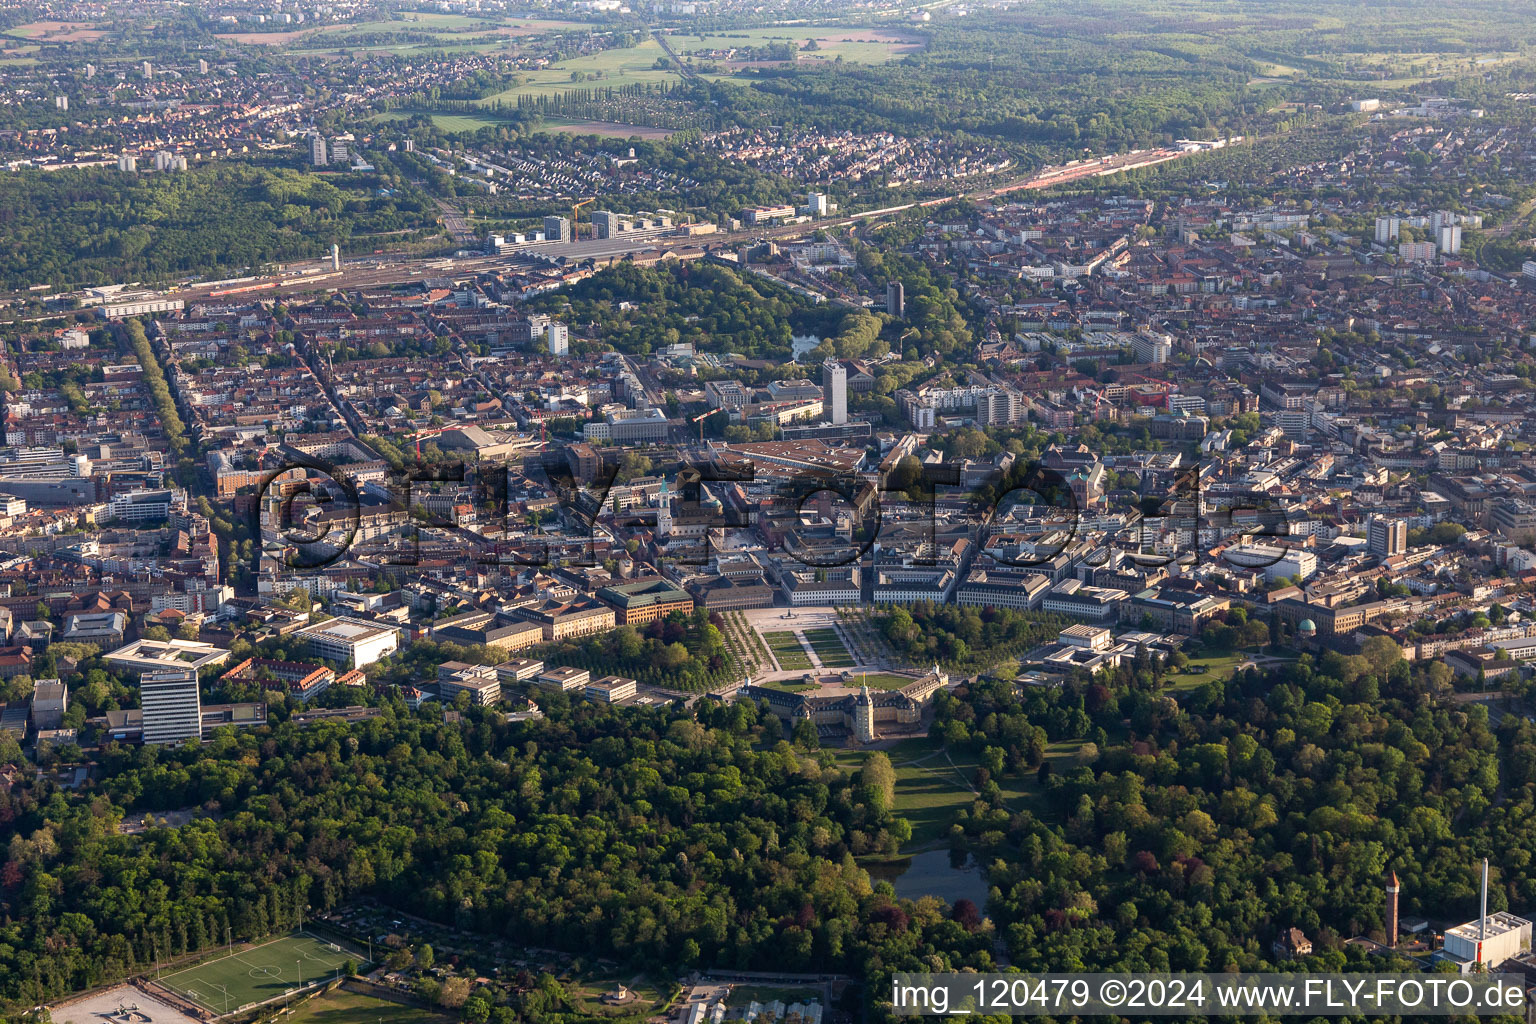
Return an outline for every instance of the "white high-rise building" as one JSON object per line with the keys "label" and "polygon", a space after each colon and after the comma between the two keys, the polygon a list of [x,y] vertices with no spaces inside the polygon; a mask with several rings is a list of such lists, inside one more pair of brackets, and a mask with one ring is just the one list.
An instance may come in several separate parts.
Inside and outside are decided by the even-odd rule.
{"label": "white high-rise building", "polygon": [[85,66],[85,76],[87,80],[93,79],[96,73],[97,69],[96,65],[88,62]]}
{"label": "white high-rise building", "polygon": [[174,744],[189,739],[201,739],[201,711],[197,669],[187,668],[158,669],[142,673],[140,677],[140,700],[142,711],[143,739],[146,744]]}
{"label": "white high-rise building", "polygon": [[1378,217],[1375,221],[1375,241],[1379,244],[1385,245],[1399,238],[1401,229],[1401,219],[1397,217]]}
{"label": "white high-rise building", "polygon": [[1151,364],[1162,364],[1168,362],[1172,351],[1172,336],[1155,333],[1149,330],[1144,330],[1137,333],[1133,339],[1134,358],[1140,363]]}
{"label": "white high-rise building", "polygon": [[311,138],[311,157],[313,166],[326,166],[328,162],[328,155],[326,142],[324,138],[317,134]]}
{"label": "white high-rise building", "polygon": [[199,59],[198,63],[199,73],[205,75],[209,73],[209,62],[205,59]]}
{"label": "white high-rise building", "polygon": [[1443,222],[1438,231],[1438,240],[1440,253],[1458,253],[1462,245],[1462,226]]}
{"label": "white high-rise building", "polygon": [[808,194],[808,201],[807,206],[812,216],[822,217],[827,215],[829,202],[828,196],[824,193],[817,193],[813,192]]}
{"label": "white high-rise building", "polygon": [[570,241],[570,220],[560,216],[545,216],[544,221],[544,233],[546,241]]}
{"label": "white high-rise building", "polygon": [[546,329],[546,340],[550,355],[563,356],[569,353],[568,327],[561,323],[550,323]]}
{"label": "white high-rise building", "polygon": [[59,95],[55,97],[55,104],[57,109],[64,111],[69,111],[69,99],[67,95]]}
{"label": "white high-rise building", "polygon": [[120,172],[136,172],[137,168],[137,159],[136,155],[124,153],[119,156],[117,162],[117,167]]}
{"label": "white high-rise building", "polygon": [[145,80],[151,80],[153,77],[153,68],[151,62],[145,59],[142,64],[142,75]]}
{"label": "white high-rise building", "polygon": [[827,411],[831,423],[835,425],[847,424],[847,370],[838,360],[826,360],[823,364],[823,379],[824,407]]}

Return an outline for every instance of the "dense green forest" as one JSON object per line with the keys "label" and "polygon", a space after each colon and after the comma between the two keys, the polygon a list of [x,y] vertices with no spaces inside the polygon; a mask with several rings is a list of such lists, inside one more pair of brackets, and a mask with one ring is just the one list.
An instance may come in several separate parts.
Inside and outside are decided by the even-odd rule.
{"label": "dense green forest", "polygon": [[617,351],[645,354],[681,342],[693,343],[700,351],[735,352],[754,359],[789,360],[793,335],[808,334],[824,338],[836,332],[847,310],[814,303],[777,283],[724,266],[674,261],[651,269],[620,263],[564,290],[530,301],[528,308],[553,312],[570,303],[569,321],[578,325],[594,324],[596,334]]}
{"label": "dense green forest", "polygon": [[[371,722],[221,733],[201,748],[108,748],[102,781],[68,792],[43,779],[0,793],[0,821],[12,836],[0,869],[0,999],[23,1006],[142,969],[156,948],[179,952],[290,927],[305,901],[320,911],[364,895],[460,928],[647,965],[849,971],[878,987],[889,970],[992,966],[993,925],[1011,963],[1024,969],[1236,970],[1270,966],[1269,943],[1281,928],[1301,927],[1317,944],[1313,967],[1367,967],[1366,954],[1342,939],[1382,929],[1382,877],[1394,869],[1404,883],[1403,913],[1455,920],[1475,914],[1478,858],[1493,861],[1492,909],[1526,909],[1536,898],[1529,872],[1536,801],[1536,726],[1510,714],[1495,729],[1484,707],[1452,704],[1446,666],[1414,670],[1387,644],[1240,675],[1170,696],[1158,664],[1147,658],[1053,689],[984,681],[939,698],[931,742],[975,762],[975,800],[958,810],[948,843],[975,855],[989,872],[991,925],[873,884],[855,858],[889,854],[910,836],[884,758],[839,757],[786,743],[778,720],[745,703],[619,710],[550,697],[545,720],[510,724],[486,709],[465,709],[460,723],[393,704]],[[115,826],[125,811],[195,810],[193,823],[126,837]]]}
{"label": "dense green forest", "polygon": [[[1173,698],[1159,690],[1159,668],[1148,660],[1056,692],[984,683],[964,699],[943,698],[936,729],[952,747],[974,751],[1007,773],[1037,772],[1043,784],[1040,801],[1026,808],[1004,806],[1000,790],[980,779],[982,799],[955,827],[953,841],[990,866],[991,914],[1006,938],[1011,961],[1022,969],[1255,970],[1270,961],[1269,943],[1280,930],[1299,926],[1315,941],[1315,969],[1366,964],[1369,954],[1342,941],[1354,935],[1381,935],[1384,914],[1383,877],[1394,869],[1403,883],[1402,913],[1455,921],[1476,917],[1480,857],[1493,862],[1490,908],[1527,911],[1536,898],[1536,881],[1529,876],[1536,802],[1536,726],[1512,714],[1493,727],[1486,706],[1448,703],[1450,670],[1440,663],[1416,672],[1387,643],[1359,656],[1330,655],[1266,673],[1250,670]],[[1043,757],[1050,742],[1087,739],[1072,767],[1052,772]]]}
{"label": "dense green forest", "polygon": [[347,250],[370,244],[363,236],[389,232],[391,244],[435,228],[438,213],[429,199],[400,179],[353,179],[235,163],[196,166],[183,173],[123,174],[114,169],[61,172],[27,171],[8,176],[0,195],[0,228],[9,242],[0,283],[12,289],[41,284],[70,285],[159,280],[192,274],[210,276],[284,259],[320,257],[334,241]]}
{"label": "dense green forest", "polygon": [[[463,723],[444,724],[441,711],[409,715],[400,704],[366,724],[223,733],[202,747],[110,749],[101,758],[106,781],[71,793],[43,783],[0,793],[0,822],[13,837],[0,868],[0,1000],[25,1006],[144,968],[157,949],[176,951],[218,945],[229,926],[238,940],[292,927],[305,901],[317,912],[364,893],[462,928],[493,932],[521,943],[592,952],[644,967],[706,965],[871,972],[897,967],[990,967],[990,932],[950,920],[941,904],[917,907],[872,884],[853,857],[893,851],[911,832],[892,814],[886,786],[789,748],[777,720],[748,705],[703,705],[699,719],[671,709],[621,711],[555,700],[545,721],[510,724],[491,711],[469,710]],[[189,808],[204,812],[192,825],[125,837],[115,827],[124,810]]]}
{"label": "dense green forest", "polygon": [[1284,6],[1245,0],[1218,5],[1182,0],[1150,5],[1138,0],[1098,0],[1045,11],[1028,6],[939,20],[919,28],[926,47],[886,64],[835,63],[767,67],[714,84],[713,101],[749,124],[808,124],[832,130],[965,133],[1007,140],[1043,163],[1087,149],[1100,152],[1160,144],[1179,138],[1264,133],[1287,118],[1276,106],[1285,100],[1331,105],[1367,90],[1409,96],[1412,88],[1393,81],[1438,75],[1461,82],[1451,92],[1476,94],[1487,69],[1469,64],[1476,55],[1524,50],[1536,41],[1536,23],[1529,6],[1510,0],[1487,0],[1454,8],[1423,2],[1369,8],[1316,0]]}

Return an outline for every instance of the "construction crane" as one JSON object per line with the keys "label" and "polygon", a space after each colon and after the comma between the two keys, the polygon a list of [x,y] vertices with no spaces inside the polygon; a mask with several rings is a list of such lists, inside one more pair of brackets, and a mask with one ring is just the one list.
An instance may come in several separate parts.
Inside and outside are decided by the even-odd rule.
{"label": "construction crane", "polygon": [[429,437],[438,435],[448,430],[455,429],[452,427],[439,427],[437,428],[431,428],[419,431],[414,435],[415,445],[415,452],[418,458],[421,456],[421,440],[424,436]]}
{"label": "construction crane", "polygon": [[579,211],[582,207],[595,202],[595,197],[580,201],[575,203],[572,208],[572,241],[579,241]]}
{"label": "construction crane", "polygon": [[700,443],[702,444],[704,440],[703,431],[703,421],[713,415],[716,410],[711,409],[691,418],[690,421],[699,425],[699,429]]}

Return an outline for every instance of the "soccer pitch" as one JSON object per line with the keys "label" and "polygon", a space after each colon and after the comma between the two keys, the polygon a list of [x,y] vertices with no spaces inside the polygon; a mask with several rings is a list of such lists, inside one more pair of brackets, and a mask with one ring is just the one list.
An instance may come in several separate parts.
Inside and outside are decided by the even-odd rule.
{"label": "soccer pitch", "polygon": [[362,959],[312,936],[301,934],[278,939],[157,978],[159,984],[218,1015],[230,1013],[250,1004],[263,1002],[281,996],[289,990],[332,978],[348,959],[358,962]]}

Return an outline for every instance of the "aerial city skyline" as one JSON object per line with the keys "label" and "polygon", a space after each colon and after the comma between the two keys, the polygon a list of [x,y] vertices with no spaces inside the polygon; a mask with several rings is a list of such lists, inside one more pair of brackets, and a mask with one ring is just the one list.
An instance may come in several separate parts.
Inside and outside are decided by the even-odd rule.
{"label": "aerial city skyline", "polygon": [[989,1018],[1523,1015],[1535,983],[1536,813],[1536,15],[1518,2],[1263,3],[752,0],[0,0],[0,1023],[267,1024],[280,1014],[327,1024],[844,1023],[972,1013]]}

